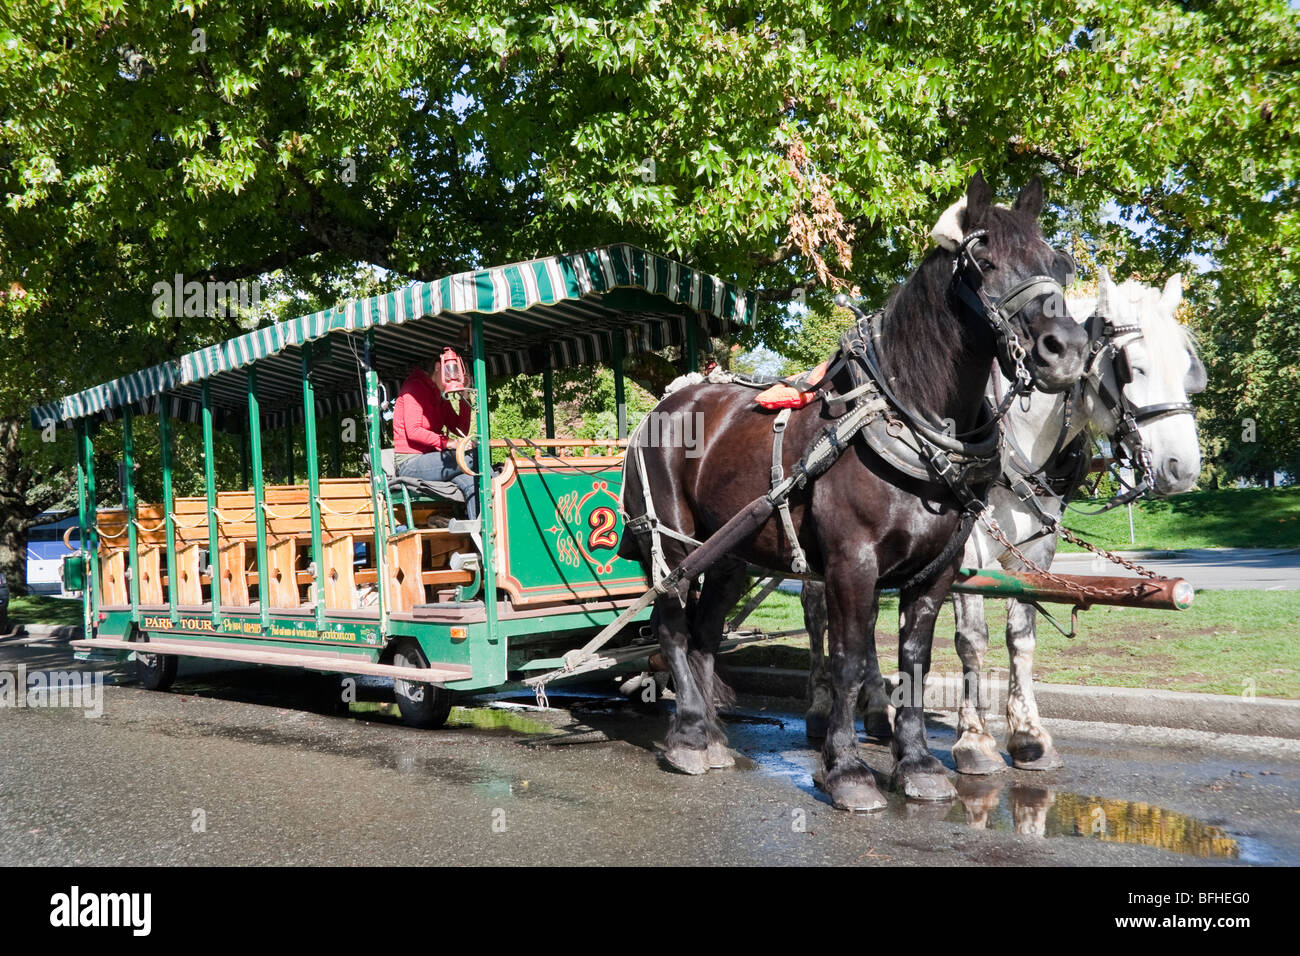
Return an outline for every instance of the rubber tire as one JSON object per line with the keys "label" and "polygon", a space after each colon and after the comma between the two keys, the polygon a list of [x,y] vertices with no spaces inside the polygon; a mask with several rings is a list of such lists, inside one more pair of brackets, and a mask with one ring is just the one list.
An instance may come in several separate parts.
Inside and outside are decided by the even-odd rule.
{"label": "rubber tire", "polygon": [[[412,728],[433,729],[444,725],[450,713],[454,695],[443,687],[394,679],[394,694],[403,723]],[[428,667],[429,663],[418,643],[408,639],[399,643],[394,651],[392,663],[398,666]]]}
{"label": "rubber tire", "polygon": [[[177,676],[179,658],[174,655],[156,654],[144,655],[136,651],[137,678],[141,686],[152,691],[165,691],[169,690]],[[152,658],[152,663],[146,664],[145,657]]]}

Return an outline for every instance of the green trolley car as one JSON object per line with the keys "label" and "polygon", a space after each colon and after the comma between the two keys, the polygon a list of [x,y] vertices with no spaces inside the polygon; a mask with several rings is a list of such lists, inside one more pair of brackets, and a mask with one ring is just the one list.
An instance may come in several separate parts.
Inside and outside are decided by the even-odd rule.
{"label": "green trolley car", "polygon": [[[84,591],[84,638],[74,643],[80,655],[134,655],[142,683],[158,690],[171,684],[180,656],[393,677],[403,717],[412,724],[435,725],[445,719],[454,693],[500,688],[546,668],[619,617],[649,587],[639,566],[616,556],[622,525],[619,498],[626,431],[623,360],[633,353],[680,345],[684,372],[698,367],[698,344],[707,336],[730,337],[755,321],[756,300],[736,285],[625,244],[450,276],[275,324],[33,409],[33,425],[63,424],[76,432],[81,549],[65,558],[65,584]],[[466,521],[450,499],[411,492],[410,482],[394,478],[385,444],[383,400],[412,366],[457,343],[466,348],[476,397],[472,441],[479,449],[504,448],[505,460],[494,472],[484,452],[477,475],[480,516]],[[554,437],[552,370],[600,362],[613,365],[619,438],[601,441]],[[489,435],[488,377],[541,373],[546,394],[546,440]],[[337,449],[323,475],[319,419],[338,427],[341,412],[363,410],[367,474],[343,476]],[[100,422],[122,420],[123,507],[98,508],[93,453]],[[145,414],[158,417],[163,493],[156,504],[136,500],[131,423]],[[173,495],[173,444],[183,422],[199,426],[206,466],[204,495]],[[286,485],[266,481],[263,434],[278,429],[305,436],[305,482],[293,480],[291,443]],[[219,430],[239,435],[246,456],[242,488],[217,488],[214,437]],[[634,644],[640,626],[632,626],[610,649],[630,663],[655,649]]]}

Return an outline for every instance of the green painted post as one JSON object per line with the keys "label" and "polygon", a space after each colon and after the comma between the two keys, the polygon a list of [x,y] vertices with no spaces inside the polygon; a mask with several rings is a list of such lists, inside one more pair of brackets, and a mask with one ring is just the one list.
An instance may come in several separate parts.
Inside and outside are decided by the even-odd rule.
{"label": "green painted post", "polygon": [[543,370],[543,386],[544,392],[546,437],[550,439],[555,438],[553,369],[548,367]]}
{"label": "green painted post", "polygon": [[389,624],[389,604],[386,594],[386,574],[387,568],[386,539],[387,535],[383,516],[386,503],[386,490],[383,486],[381,431],[382,423],[379,398],[379,377],[373,363],[373,328],[366,332],[364,350],[368,446],[369,450],[372,503],[374,518],[375,559],[381,639],[387,639]]}
{"label": "green painted post", "polygon": [[220,630],[221,614],[221,590],[219,562],[218,511],[217,506],[212,412],[209,385],[205,381],[202,386],[202,421],[204,452],[205,485],[207,501],[209,537],[208,570],[209,568],[211,614],[215,629]]}
{"label": "green painted post", "polygon": [[83,590],[83,635],[88,637],[93,635],[94,602],[98,591],[98,563],[91,546],[91,539],[94,534],[95,513],[93,494],[93,480],[90,476],[94,465],[88,465],[90,453],[89,422],[80,419],[76,421],[78,513],[80,549],[86,563],[95,567],[85,567],[83,574],[86,586]]}
{"label": "green painted post", "polygon": [[123,409],[123,420],[124,502],[127,519],[129,594],[132,622],[139,622],[139,568],[137,539],[136,503],[134,486],[133,429],[133,416],[129,406]]}
{"label": "green painted post", "polygon": [[490,435],[490,420],[487,381],[487,366],[483,335],[483,317],[476,313],[472,318],[472,336],[474,383],[477,400],[477,462],[479,474],[479,517],[481,529],[483,571],[482,575],[486,625],[490,641],[497,641],[497,619],[495,552]]}
{"label": "green painted post", "polygon": [[624,362],[625,358],[625,340],[622,330],[614,330],[613,335],[613,361],[615,381],[615,393],[617,424],[617,438],[622,439],[627,438],[627,407],[626,403]]}
{"label": "green painted post", "polygon": [[179,618],[177,603],[177,575],[175,549],[175,530],[173,520],[173,509],[174,503],[172,477],[172,456],[169,398],[164,394],[159,401],[159,427],[163,488],[163,517],[166,539],[166,566],[168,578],[167,598],[170,616],[173,623],[177,622]]}
{"label": "green painted post", "polygon": [[697,334],[697,326],[695,317],[689,315],[685,318],[686,344],[685,354],[686,362],[686,367],[684,371],[687,374],[697,371],[699,364]]}
{"label": "green painted post", "polygon": [[102,583],[100,563],[98,557],[99,534],[97,527],[97,495],[94,466],[93,447],[93,439],[98,430],[98,424],[92,420],[87,422],[86,460],[87,466],[87,485],[88,507],[91,519],[90,538],[93,546],[91,555],[94,587],[95,592],[93,610],[97,627],[98,617],[102,603]]}
{"label": "green painted post", "polygon": [[267,556],[266,517],[264,510],[264,472],[261,441],[260,416],[260,406],[257,394],[257,373],[255,367],[249,367],[246,374],[250,446],[253,472],[254,516],[256,524],[256,556],[258,571],[258,603],[264,631],[269,625],[269,580]]}
{"label": "green painted post", "polygon": [[343,414],[340,410],[333,418],[331,424],[331,474],[335,477],[343,477],[342,430]]}
{"label": "green painted post", "polygon": [[311,589],[316,625],[319,630],[324,625],[324,600],[322,574],[323,561],[322,544],[322,529],[319,496],[319,474],[314,386],[312,379],[312,349],[309,343],[302,347],[303,402],[305,433],[305,449],[311,521],[311,560],[314,571]]}

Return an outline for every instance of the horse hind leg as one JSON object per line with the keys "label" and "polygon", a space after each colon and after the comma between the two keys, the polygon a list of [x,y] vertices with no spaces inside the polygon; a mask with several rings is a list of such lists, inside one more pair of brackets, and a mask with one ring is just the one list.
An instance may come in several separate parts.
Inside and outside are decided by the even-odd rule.
{"label": "horse hind leg", "polygon": [[831,713],[833,697],[830,677],[827,670],[824,649],[827,625],[827,615],[825,599],[825,584],[819,581],[805,580],[800,594],[805,626],[809,636],[810,648],[810,662],[808,688],[809,705],[805,715],[806,735],[809,740],[821,740],[825,738]]}
{"label": "horse hind leg", "polygon": [[[832,687],[825,660],[824,647],[827,624],[824,582],[808,580],[804,582],[801,594],[805,626],[810,640],[810,663],[808,687],[809,706],[805,716],[806,736],[811,740],[822,740],[826,735],[832,704]],[[892,736],[892,723],[894,712],[878,662],[874,642],[868,642],[865,649],[866,673],[856,708],[862,715],[866,734],[871,737],[884,739]]]}
{"label": "horse hind leg", "polygon": [[716,674],[716,654],[721,641],[726,614],[733,608],[745,590],[748,582],[744,562],[728,561],[714,566],[706,573],[694,614],[689,656],[691,667],[705,705],[708,759],[710,769],[721,769],[734,766],[735,760],[727,746],[727,736],[717,715],[718,707],[729,707],[735,704],[734,691]]}
{"label": "horse hind leg", "polygon": [[678,594],[671,592],[656,600],[657,634],[661,650],[670,670],[675,688],[676,704],[669,723],[664,758],[669,765],[680,772],[693,775],[706,773],[709,768],[707,721],[707,709],[689,659],[689,628],[686,614]]}
{"label": "horse hind leg", "polygon": [[987,731],[985,724],[987,702],[982,698],[983,686],[981,682],[988,643],[988,629],[984,613],[983,598],[977,595],[953,594],[956,619],[956,647],[963,666],[962,697],[958,718],[958,739],[951,750],[959,773],[978,775],[995,773],[1005,769],[1006,765],[999,752],[997,742]]}

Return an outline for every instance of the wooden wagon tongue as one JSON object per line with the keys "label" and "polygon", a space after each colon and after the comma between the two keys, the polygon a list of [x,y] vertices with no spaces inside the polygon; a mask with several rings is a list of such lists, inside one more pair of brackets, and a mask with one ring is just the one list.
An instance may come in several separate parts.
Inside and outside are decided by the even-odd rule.
{"label": "wooden wagon tongue", "polygon": [[1065,603],[1085,610],[1094,605],[1105,605],[1170,610],[1186,610],[1194,601],[1194,589],[1184,578],[1141,578],[1110,576],[1052,574],[1051,578],[1041,574],[1000,570],[962,568],[951,590],[985,596],[1014,598],[1030,602]]}

